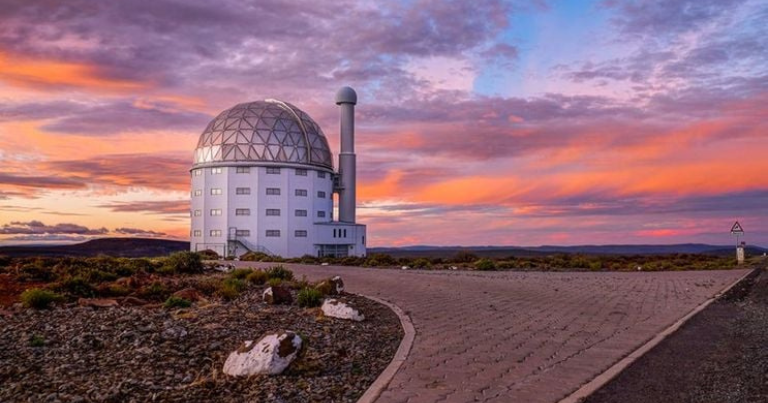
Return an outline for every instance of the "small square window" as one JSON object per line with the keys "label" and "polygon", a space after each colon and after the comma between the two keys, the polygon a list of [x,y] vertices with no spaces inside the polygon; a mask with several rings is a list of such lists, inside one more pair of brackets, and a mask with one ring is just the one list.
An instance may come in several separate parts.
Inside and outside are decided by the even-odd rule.
{"label": "small square window", "polygon": [[197,196],[201,196],[202,194],[202,190],[200,189],[198,189],[194,191],[194,195]]}
{"label": "small square window", "polygon": [[266,230],[266,236],[269,237],[280,237],[280,230]]}
{"label": "small square window", "polygon": [[212,188],[211,191],[211,195],[221,195],[222,193],[222,189],[220,188]]}
{"label": "small square window", "polygon": [[280,195],[281,193],[281,192],[280,188],[266,188],[266,194],[269,195]]}
{"label": "small square window", "polygon": [[210,211],[210,215],[213,216],[221,216],[222,212],[221,209],[211,209]]}
{"label": "small square window", "polygon": [[217,168],[211,168],[211,174],[222,174],[223,170],[223,168],[219,167],[215,167]]}
{"label": "small square window", "polygon": [[194,216],[200,216],[202,215],[202,211],[198,209],[199,210],[194,210]]}
{"label": "small square window", "polygon": [[241,209],[236,209],[235,211],[235,215],[238,216],[249,216],[250,214],[250,209],[247,209],[243,208]]}
{"label": "small square window", "polygon": [[193,175],[196,176],[201,176],[203,174],[203,170],[201,169],[195,169],[197,170],[193,170]]}
{"label": "small square window", "polygon": [[236,173],[250,173],[250,167],[236,167]]}
{"label": "small square window", "polygon": [[252,190],[248,187],[239,187],[237,188],[236,189],[236,195],[250,195],[250,190]]}
{"label": "small square window", "polygon": [[266,216],[280,216],[280,209],[267,209],[266,212]]}
{"label": "small square window", "polygon": [[236,230],[235,233],[236,236],[250,236],[250,230]]}
{"label": "small square window", "polygon": [[298,209],[296,210],[295,211],[295,216],[298,217],[307,217],[307,210],[302,209]]}
{"label": "small square window", "polygon": [[307,237],[307,231],[305,230],[296,230],[295,233],[295,237]]}
{"label": "small square window", "polygon": [[197,237],[201,237],[202,235],[202,231],[200,230],[194,230],[193,234],[195,234],[192,236]]}
{"label": "small square window", "polygon": [[266,173],[269,174],[280,174],[280,168],[276,167],[267,167],[266,169]]}
{"label": "small square window", "polygon": [[326,192],[322,191],[318,191],[317,193],[317,197],[320,198],[325,198],[326,196]]}
{"label": "small square window", "polygon": [[318,211],[317,213],[317,217],[320,218],[325,218],[326,215],[325,211]]}
{"label": "small square window", "polygon": [[318,171],[317,173],[317,177],[320,178],[324,178],[326,177],[326,173],[324,172]]}
{"label": "small square window", "polygon": [[305,189],[296,189],[295,192],[295,196],[306,197],[308,194],[307,190]]}
{"label": "small square window", "polygon": [[220,237],[222,234],[221,230],[211,230],[210,232],[210,236],[213,237]]}
{"label": "small square window", "polygon": [[308,172],[306,169],[296,169],[295,172],[296,175],[299,176],[307,176]]}

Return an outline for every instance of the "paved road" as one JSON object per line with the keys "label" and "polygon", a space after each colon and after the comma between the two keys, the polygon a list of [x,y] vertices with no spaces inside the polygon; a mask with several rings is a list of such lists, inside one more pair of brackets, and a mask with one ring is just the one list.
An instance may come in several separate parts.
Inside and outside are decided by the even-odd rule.
{"label": "paved road", "polygon": [[379,297],[397,305],[409,314],[417,331],[411,354],[377,402],[557,402],[597,375],[697,306],[745,274],[745,270],[696,272],[630,273],[560,273],[405,271],[397,270],[289,265],[299,275],[306,275],[313,280],[337,274],[342,276],[349,291]]}

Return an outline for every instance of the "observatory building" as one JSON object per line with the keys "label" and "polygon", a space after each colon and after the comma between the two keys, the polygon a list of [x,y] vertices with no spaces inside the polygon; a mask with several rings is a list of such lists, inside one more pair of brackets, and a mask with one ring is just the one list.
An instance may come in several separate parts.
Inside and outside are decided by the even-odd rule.
{"label": "observatory building", "polygon": [[[336,93],[336,104],[340,106],[341,146],[338,171],[334,170],[334,160],[326,138],[318,124],[306,113],[289,103],[271,99],[239,104],[222,112],[210,122],[201,135],[194,153],[194,163],[191,169],[191,251],[211,249],[223,256],[240,256],[250,250],[284,257],[317,256],[364,256],[366,252],[366,226],[355,223],[356,191],[356,157],[354,151],[354,107],[358,99],[353,88],[343,87]],[[338,217],[334,217],[333,194],[338,194]]]}

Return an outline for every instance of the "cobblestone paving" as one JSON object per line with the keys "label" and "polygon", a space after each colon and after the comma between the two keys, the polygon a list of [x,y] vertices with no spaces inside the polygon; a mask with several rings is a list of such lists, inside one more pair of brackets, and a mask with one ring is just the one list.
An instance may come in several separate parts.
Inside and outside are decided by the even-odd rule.
{"label": "cobblestone paving", "polygon": [[343,277],[348,291],[380,297],[397,305],[410,315],[417,333],[411,354],[377,402],[557,402],[603,371],[703,302],[745,274],[745,270],[696,272],[626,273],[438,272],[289,265],[299,275],[306,275],[313,280],[337,274]]}

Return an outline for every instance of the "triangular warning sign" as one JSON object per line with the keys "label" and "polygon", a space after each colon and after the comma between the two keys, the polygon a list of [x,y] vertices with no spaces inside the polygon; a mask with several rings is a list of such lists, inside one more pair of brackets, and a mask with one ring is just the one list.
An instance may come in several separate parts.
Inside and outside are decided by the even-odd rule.
{"label": "triangular warning sign", "polygon": [[731,233],[743,233],[745,232],[737,220],[732,227],[731,229]]}

